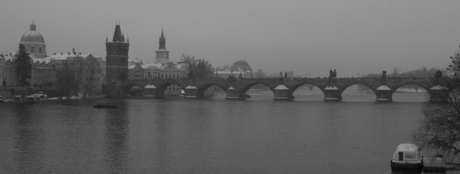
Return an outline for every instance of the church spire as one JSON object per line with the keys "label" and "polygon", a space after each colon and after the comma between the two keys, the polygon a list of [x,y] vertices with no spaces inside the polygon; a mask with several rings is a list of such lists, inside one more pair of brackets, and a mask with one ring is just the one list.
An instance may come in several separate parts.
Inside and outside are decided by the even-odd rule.
{"label": "church spire", "polygon": [[164,38],[163,27],[162,30],[161,36],[159,40],[159,50],[166,50],[166,46],[165,48],[166,43],[165,36]]}

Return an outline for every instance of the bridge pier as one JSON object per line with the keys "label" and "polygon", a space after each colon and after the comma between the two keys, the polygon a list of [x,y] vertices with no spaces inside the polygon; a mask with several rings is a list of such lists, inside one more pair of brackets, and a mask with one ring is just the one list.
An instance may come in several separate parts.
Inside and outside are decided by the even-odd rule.
{"label": "bridge pier", "polygon": [[110,82],[103,84],[103,92],[107,97],[112,98],[120,98],[124,97],[123,86],[122,82],[118,81],[114,82]]}
{"label": "bridge pier", "polygon": [[330,87],[331,86],[327,87],[326,87],[324,91],[325,93],[325,97],[324,101],[329,102],[335,102],[340,101],[342,100],[341,93],[340,93],[338,88],[336,86]]}
{"label": "bridge pier", "polygon": [[197,87],[189,85],[190,86],[185,87],[184,91],[185,93],[185,98],[197,98]]}
{"label": "bridge pier", "polygon": [[429,90],[430,96],[430,102],[435,103],[440,103],[447,102],[448,97],[448,93],[447,88],[443,86],[437,85],[438,86],[434,86]]}
{"label": "bridge pier", "polygon": [[387,86],[385,85],[381,85],[375,90],[376,94],[376,102],[383,103],[388,102],[392,102],[392,94],[391,89]]}
{"label": "bridge pier", "polygon": [[156,86],[152,85],[146,85],[144,88],[143,92],[143,96],[146,97],[156,97],[156,95],[155,95],[157,91],[157,90]]}
{"label": "bridge pier", "polygon": [[232,87],[231,87],[227,89],[227,94],[226,99],[229,100],[240,100],[239,93]]}
{"label": "bridge pier", "polygon": [[274,90],[274,100],[290,100],[288,95],[289,89],[284,85],[278,85]]}

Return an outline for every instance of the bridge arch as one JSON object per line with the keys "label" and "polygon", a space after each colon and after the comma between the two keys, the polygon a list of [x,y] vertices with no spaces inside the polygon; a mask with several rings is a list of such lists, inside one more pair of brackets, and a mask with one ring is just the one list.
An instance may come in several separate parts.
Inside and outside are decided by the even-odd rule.
{"label": "bridge arch", "polygon": [[351,86],[356,85],[362,85],[367,87],[373,91],[375,95],[376,93],[376,88],[371,85],[368,84],[363,82],[355,81],[357,82],[353,82],[346,85],[341,88],[340,91],[341,94],[348,88]]}
{"label": "bridge arch", "polygon": [[166,82],[159,84],[155,84],[157,85],[156,88],[157,86],[156,95],[155,93],[156,98],[164,98],[165,96],[165,92],[167,89],[167,87],[174,84],[178,86],[182,89],[184,89],[184,85],[180,83],[179,83],[176,81],[169,81],[171,82]]}
{"label": "bridge arch", "polygon": [[[349,101],[375,101],[377,98],[377,90],[376,92],[377,87],[360,81],[354,81],[352,82],[340,87],[339,90],[340,95],[342,98],[342,100]],[[363,91],[359,91],[359,85],[361,85],[371,90],[372,92],[373,93],[368,93]],[[355,85],[358,85],[358,90],[353,93],[351,93],[352,91],[350,90],[348,91],[346,90]]]}
{"label": "bridge arch", "polygon": [[[130,83],[132,84],[125,85],[122,90],[123,94],[123,95],[127,96],[128,95],[137,95],[142,92],[145,86],[141,85],[143,84],[135,83]],[[131,91],[133,87],[136,87],[140,90],[136,91]]]}
{"label": "bridge arch", "polygon": [[240,98],[244,99],[246,98],[246,94],[249,89],[254,86],[258,84],[262,85],[268,88],[272,91],[273,96],[275,95],[274,88],[274,87],[268,84],[261,82],[253,82],[251,83],[250,83],[242,87],[240,92],[239,94]]}
{"label": "bridge arch", "polygon": [[313,85],[315,87],[319,88],[322,92],[323,96],[325,96],[325,93],[324,88],[317,84],[312,82],[303,82],[305,83],[301,83],[291,87],[293,89],[290,89],[288,93],[288,97],[293,98],[294,98],[294,92],[300,87],[304,85]]}
{"label": "bridge arch", "polygon": [[428,92],[430,89],[430,87],[428,86],[426,86],[422,84],[418,83],[414,81],[408,81],[410,82],[406,82],[399,84],[398,85],[393,87],[392,90],[393,92],[397,90],[399,88],[406,85],[415,85],[421,87]]}
{"label": "bridge arch", "polygon": [[[395,98],[395,94],[398,89],[404,86],[409,85],[413,85],[421,88],[425,90],[428,95],[428,101],[432,96],[433,98],[433,94],[431,94],[430,87],[423,84],[412,81],[407,81],[409,82],[405,82],[392,87],[391,88],[391,95],[393,99]],[[426,100],[426,99],[427,98],[423,99]],[[401,95],[403,94],[398,94]],[[398,98],[397,96],[396,98]]]}
{"label": "bridge arch", "polygon": [[226,87],[221,85],[222,84],[214,83],[209,83],[198,87],[197,92],[197,96],[198,98],[202,98],[205,97],[205,91],[211,87],[214,86],[216,86],[222,89],[223,89],[224,92],[227,93],[227,91]]}

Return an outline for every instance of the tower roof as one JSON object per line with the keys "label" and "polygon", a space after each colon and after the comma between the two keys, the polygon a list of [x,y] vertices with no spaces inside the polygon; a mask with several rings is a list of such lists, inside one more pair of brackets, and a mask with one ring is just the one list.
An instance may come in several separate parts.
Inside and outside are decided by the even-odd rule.
{"label": "tower roof", "polygon": [[115,42],[124,42],[122,36],[121,32],[121,28],[119,24],[117,24],[115,28],[113,39],[112,41]]}

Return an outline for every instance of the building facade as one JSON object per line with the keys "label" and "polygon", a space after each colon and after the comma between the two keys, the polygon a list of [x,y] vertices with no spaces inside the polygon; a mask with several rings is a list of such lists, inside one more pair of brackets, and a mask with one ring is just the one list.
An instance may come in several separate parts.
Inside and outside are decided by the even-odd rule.
{"label": "building facade", "polygon": [[144,70],[140,63],[138,63],[134,65],[129,65],[128,70],[128,79],[133,80],[137,80],[144,79]]}
{"label": "building facade", "polygon": [[108,42],[108,38],[106,41],[106,54],[107,52],[106,59],[106,82],[118,81],[122,81],[127,79],[128,75],[128,62],[129,42],[129,38],[126,42],[124,36],[121,32],[120,24],[117,24],[115,28],[114,34],[112,42]]}
{"label": "building facade", "polygon": [[[31,58],[31,63],[32,67],[31,72],[31,77],[28,81],[29,83],[29,87],[54,87],[56,80],[56,72],[54,64],[48,60],[43,58]],[[18,83],[14,66],[15,53],[8,54],[0,54],[0,69],[1,87],[18,87],[17,85]]]}
{"label": "building facade", "polygon": [[160,78],[161,70],[159,67],[161,67],[161,63],[159,66],[155,65],[145,65],[143,66],[144,70],[144,78],[147,79],[155,79]]}
{"label": "building facade", "polygon": [[69,71],[74,74],[73,78],[78,85],[79,93],[76,95],[87,96],[92,96],[100,93],[102,84],[105,78],[105,61],[102,57],[96,56],[92,54],[77,52],[76,53],[74,48],[72,52],[66,52],[56,53],[41,60],[49,62],[54,66],[56,74],[56,83],[61,85],[63,78],[71,78],[63,75],[65,71]]}
{"label": "building facade", "polygon": [[2,82],[1,86],[3,87],[7,87],[16,86],[17,80],[16,81],[16,76],[13,64],[14,60],[14,54],[12,53],[8,54],[4,54],[6,55],[0,54],[0,77]]}

